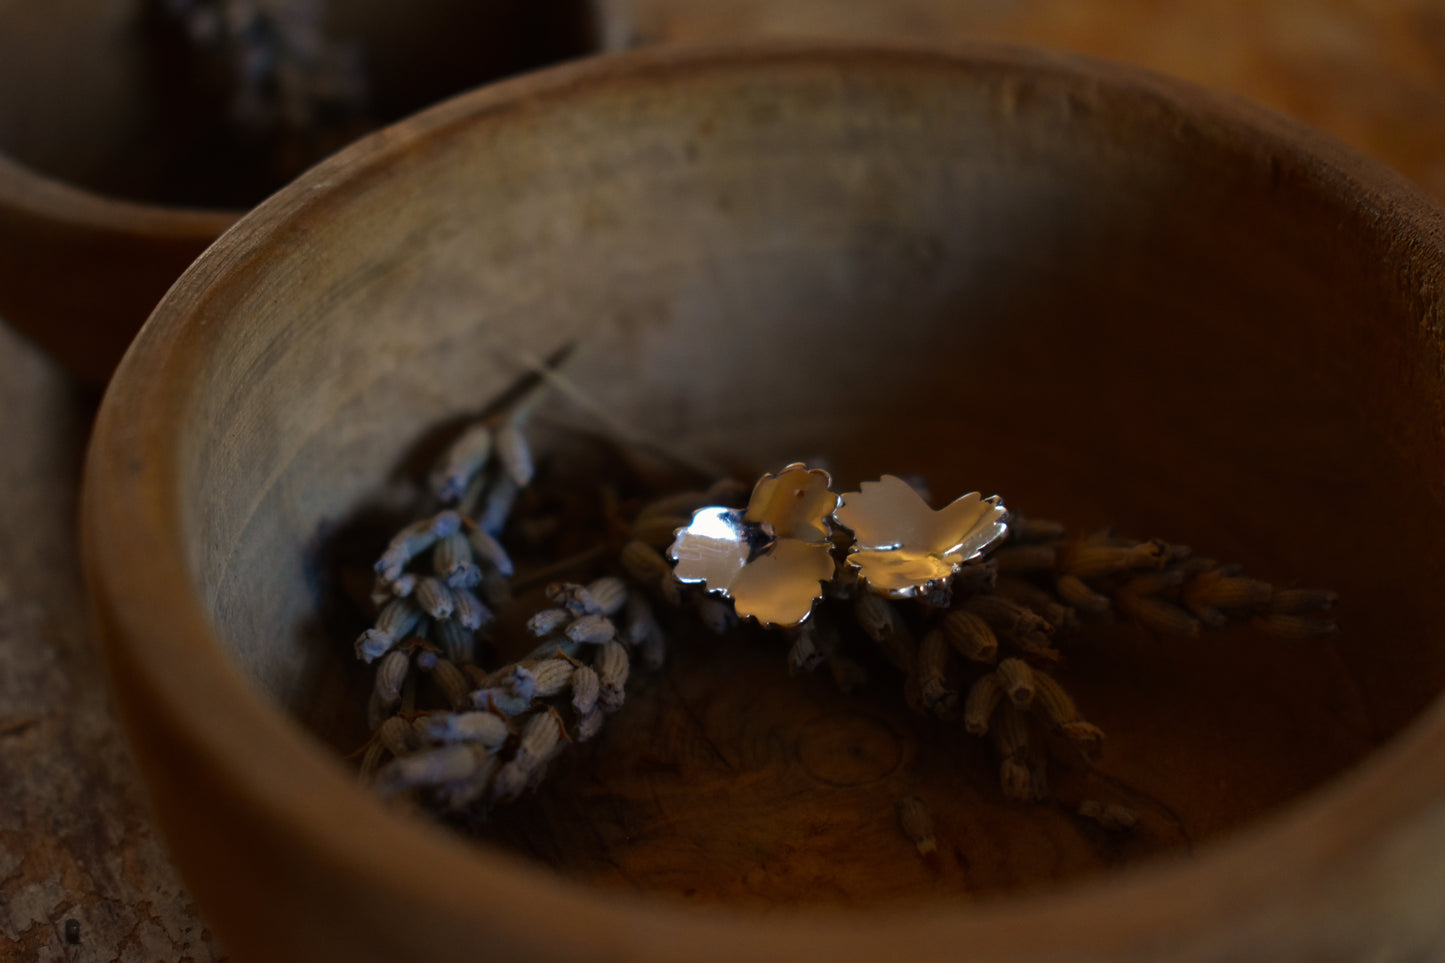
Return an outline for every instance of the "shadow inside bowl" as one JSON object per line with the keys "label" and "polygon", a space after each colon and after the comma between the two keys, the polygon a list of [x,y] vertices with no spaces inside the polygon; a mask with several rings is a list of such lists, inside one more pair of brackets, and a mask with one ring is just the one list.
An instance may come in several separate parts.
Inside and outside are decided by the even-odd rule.
{"label": "shadow inside bowl", "polygon": [[[1173,641],[1122,628],[1085,635],[1068,649],[1067,685],[1111,739],[1100,770],[1063,776],[1056,803],[1024,808],[1000,799],[989,754],[958,730],[910,717],[890,682],[844,698],[822,677],[788,679],[782,644],[762,633],[685,639],[597,741],[570,754],[538,795],[496,816],[488,838],[596,883],[730,902],[862,902],[1012,890],[1191,847],[1280,807],[1357,762],[1419,714],[1445,683],[1445,653],[1437,643],[1445,520],[1432,480],[1441,478],[1439,340],[1422,320],[1437,310],[1438,266],[1376,216],[1349,176],[1278,138],[1268,119],[1226,124],[1221,107],[1191,114],[1148,85],[1081,85],[1069,70],[881,54],[852,68],[778,56],[766,70],[695,69],[683,83],[649,83],[646,70],[476,110],[452,106],[404,126],[394,149],[346,156],[347,184],[270,203],[187,310],[207,319],[177,440],[193,575],[228,651],[259,689],[344,752],[360,743],[366,676],[349,664],[353,624],[331,604],[335,559],[372,556],[406,512],[427,431],[487,404],[535,358],[575,343],[570,375],[613,416],[751,474],[821,454],[844,486],[886,472],[923,472],[941,498],[978,488],[1029,514],[1183,542],[1279,584],[1324,585],[1341,593],[1339,640],[1285,641],[1238,630]],[[944,852],[938,868],[921,863],[896,825],[893,804],[914,793],[932,810]],[[1138,808],[1141,828],[1119,840],[1076,821],[1065,803],[1089,794]],[[589,416],[558,400],[547,417],[585,427]]]}

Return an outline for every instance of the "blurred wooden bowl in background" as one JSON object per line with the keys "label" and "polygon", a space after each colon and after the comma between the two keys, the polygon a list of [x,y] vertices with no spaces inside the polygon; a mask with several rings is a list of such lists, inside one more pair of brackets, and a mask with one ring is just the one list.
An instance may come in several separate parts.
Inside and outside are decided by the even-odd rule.
{"label": "blurred wooden bowl in background", "polygon": [[432,0],[404,5],[350,1],[327,5],[322,38],[352,45],[360,53],[360,106],[356,114],[291,135],[249,135],[235,127],[233,75],[246,52],[227,41],[189,42],[181,18],[165,18],[166,0],[73,0],[44,4],[0,0],[0,317],[36,341],[89,383],[102,386],[147,314],[183,269],[247,208],[364,130],[392,121],[463,89],[503,76],[600,49],[613,31],[590,0],[540,4]]}

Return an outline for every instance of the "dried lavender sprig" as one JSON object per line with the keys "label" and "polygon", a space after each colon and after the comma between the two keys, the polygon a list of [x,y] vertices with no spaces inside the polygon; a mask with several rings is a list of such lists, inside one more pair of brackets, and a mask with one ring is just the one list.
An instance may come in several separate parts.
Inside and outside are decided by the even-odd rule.
{"label": "dried lavender sprig", "polygon": [[1095,799],[1085,799],[1080,801],[1075,811],[1080,816],[1091,821],[1104,829],[1115,832],[1126,832],[1135,828],[1139,820],[1139,814],[1134,810],[1117,803],[1110,803]]}
{"label": "dried lavender sprig", "polygon": [[896,810],[900,827],[904,833],[914,845],[920,856],[931,863],[938,862],[938,846],[933,818],[920,798],[916,796],[907,796],[896,801]]}
{"label": "dried lavender sprig", "polygon": [[466,493],[472,482],[488,464],[493,448],[493,429],[489,422],[478,422],[465,429],[452,443],[443,455],[440,463],[432,475],[431,484],[434,494],[442,503],[458,502]]}
{"label": "dried lavender sprig", "polygon": [[[514,411],[508,417],[504,439],[494,439],[496,425],[490,422],[468,428],[447,451],[432,480],[442,501],[466,500],[464,492],[486,499],[482,521],[469,517],[470,506],[445,509],[400,530],[376,563],[378,622],[356,640],[357,656],[367,662],[380,659],[368,713],[379,737],[394,730],[394,717],[385,718],[403,702],[403,690],[410,692],[417,668],[429,675],[450,714],[437,717],[426,732],[440,739],[483,723],[484,716],[467,708],[474,703],[489,711],[509,707],[505,694],[493,702],[473,698],[468,670],[473,668],[478,631],[493,621],[492,611],[472,589],[480,589],[490,598],[507,598],[506,580],[514,573],[510,558],[488,529],[500,531],[515,496],[518,478],[530,477],[530,454],[519,427],[521,416]],[[430,785],[453,805],[479,795],[478,778],[489,778],[496,767],[493,761],[476,758],[465,776],[456,774],[464,759],[459,753],[434,753],[427,764],[400,762],[420,747],[393,737],[374,740],[366,752],[366,774],[376,773],[382,755],[389,751],[397,763],[377,777],[392,791]],[[495,442],[511,474],[487,487],[483,473]],[[407,649],[397,645],[404,636],[414,636]]]}
{"label": "dried lavender sprig", "polygon": [[[1327,608],[1334,598],[1328,593],[1300,593],[1281,602],[1267,584],[1242,578],[1233,568],[1190,557],[1189,550],[1160,541],[1132,542],[1106,533],[1069,541],[1061,525],[1031,520],[1025,532],[988,566],[975,566],[940,600],[933,600],[940,628],[924,631],[922,644],[893,604],[844,586],[858,624],[907,675],[911,701],[924,710],[947,716],[965,690],[964,725],[970,733],[991,736],[1000,753],[1000,780],[1008,796],[1036,800],[1046,791],[1046,740],[1028,736],[1034,726],[1054,731],[1086,761],[1096,759],[1104,741],[1102,732],[1078,716],[1077,708],[1057,680],[1040,668],[1060,661],[1053,637],[1078,633],[1081,624],[1117,613],[1147,627],[1186,634],[1206,616],[1209,626],[1221,622],[1213,613],[1252,618],[1261,626],[1288,617],[1276,631],[1322,635],[1327,618],[1295,613]],[[592,649],[595,662],[574,667],[569,675],[582,683],[564,708],[571,713],[576,739],[593,735],[606,712],[619,707],[633,653],[659,634],[644,595],[615,580],[550,592],[557,607],[534,616],[534,635],[563,638]],[[674,605],[683,600],[666,562],[648,538],[633,537],[618,556],[622,569],[648,592]],[[795,671],[827,662],[837,671],[847,661],[836,644],[819,644],[816,619],[795,635],[788,662]],[[528,761],[510,767],[502,760],[495,771],[508,774],[490,801],[507,798],[539,779],[542,767]],[[735,618],[727,604],[710,597],[692,602],[700,621],[717,631],[730,630]],[[670,524],[670,510],[699,498],[695,492],[685,498],[643,510],[641,517]],[[540,706],[511,706],[514,723],[535,719]],[[474,692],[473,700],[499,711],[495,688]],[[624,590],[606,603],[597,600],[594,587]],[[608,618],[625,607],[627,618],[620,629]],[[993,574],[1001,568],[1010,574],[999,584]]]}
{"label": "dried lavender sprig", "polygon": [[[468,808],[485,807],[512,800],[540,781],[550,761],[568,740],[582,741],[596,734],[602,717],[622,707],[631,661],[615,625],[609,623],[606,642],[579,647],[581,659],[565,656],[509,664],[487,675],[488,686],[472,691],[464,700],[482,708],[429,713],[417,745],[407,744],[402,755],[380,773],[384,791],[427,790],[444,809],[455,810],[462,798]],[[460,756],[439,754],[436,745],[464,741],[488,749],[495,758],[493,764],[465,769]],[[563,585],[552,591],[555,597],[575,598],[580,585]],[[472,782],[465,793],[437,791],[442,787],[465,784]],[[401,762],[415,753],[425,756],[424,764]],[[570,730],[560,709],[569,710],[574,719]],[[609,621],[607,616],[596,614],[577,619]],[[608,591],[617,592],[617,586],[608,584]]]}
{"label": "dried lavender sprig", "polygon": [[376,574],[385,582],[390,583],[400,578],[406,565],[415,557],[433,546],[438,539],[458,531],[461,526],[461,516],[453,510],[445,510],[429,518],[423,519],[404,528],[393,538],[375,565]]}
{"label": "dried lavender sprig", "polygon": [[[1239,618],[1280,635],[1323,637],[1335,631],[1334,623],[1319,614],[1334,602],[1332,593],[1295,589],[1280,602],[1269,584],[1243,577],[1237,568],[1194,557],[1190,549],[1156,539],[1140,542],[1101,533],[1070,541],[1062,525],[1031,518],[1015,542],[994,556],[993,567],[1011,573],[1000,581],[973,580],[962,591],[951,585],[946,606],[920,606],[923,644],[913,646],[913,634],[896,605],[852,587],[831,595],[851,600],[851,617],[887,658],[906,673],[905,696],[922,711],[950,717],[961,690],[968,693],[963,712],[966,729],[975,735],[992,735],[1003,717],[1007,736],[1015,738],[1036,726],[1059,733],[1072,761],[1097,762],[1105,734],[1083,718],[1056,678],[1043,670],[1063,661],[1055,638],[1077,635],[1086,622],[1101,622],[1115,615],[1160,633],[1186,636]],[[1000,773],[1005,794],[1018,799],[1039,799],[1047,789],[1047,741],[1027,738],[1017,745],[1006,737]],[[788,658],[790,672],[821,662],[813,632],[797,631]],[[651,557],[637,550],[638,557],[650,563]]]}

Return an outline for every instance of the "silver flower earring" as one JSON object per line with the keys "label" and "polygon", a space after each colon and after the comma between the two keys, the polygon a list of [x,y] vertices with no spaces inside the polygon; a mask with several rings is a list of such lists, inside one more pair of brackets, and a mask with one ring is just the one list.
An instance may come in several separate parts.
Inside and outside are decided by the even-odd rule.
{"label": "silver flower earring", "polygon": [[984,498],[977,492],[966,494],[941,510],[933,511],[913,488],[897,476],[885,475],[879,481],[862,483],[859,491],[843,495],[833,520],[852,533],[855,541],[844,562],[872,592],[888,598],[913,598],[944,586],[963,564],[980,558],[1006,538],[1008,514],[998,495]]}
{"label": "silver flower earring", "polygon": [[839,502],[827,472],[794,462],[777,475],[765,474],[757,483],[745,510],[708,507],[696,511],[690,524],[678,530],[667,555],[674,563],[674,575],[680,582],[704,585],[707,591],[733,600],[738,617],[752,617],[765,626],[795,627],[807,619],[823,592],[823,585],[835,577],[829,521]]}
{"label": "silver flower earring", "polygon": [[936,512],[903,480],[891,474],[840,497],[832,491],[829,473],[794,462],[777,475],[766,474],[757,482],[746,510],[711,507],[698,510],[688,525],[678,530],[668,553],[679,582],[702,585],[709,593],[732,599],[738,617],[751,618],[766,626],[794,627],[805,622],[828,585],[839,577],[839,562],[833,558],[834,529],[851,534],[841,565],[871,592],[889,598],[911,598],[944,587],[963,564],[983,556],[1007,536],[1007,512],[997,495],[985,499],[974,491]]}

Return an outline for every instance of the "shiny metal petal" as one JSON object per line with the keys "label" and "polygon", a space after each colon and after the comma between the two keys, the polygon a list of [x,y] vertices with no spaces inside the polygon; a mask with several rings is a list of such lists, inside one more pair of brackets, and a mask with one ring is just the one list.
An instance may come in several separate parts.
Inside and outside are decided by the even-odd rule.
{"label": "shiny metal petal", "polygon": [[[1008,513],[998,495],[982,498],[976,491],[960,497],[937,514],[945,517],[940,527],[940,537],[931,550],[935,554],[942,555],[958,553],[961,557],[960,564],[978,557],[1003,541],[1008,532]],[[957,536],[951,544],[944,544],[951,537],[950,532]]]}
{"label": "shiny metal petal", "polygon": [[747,528],[739,511],[716,507],[698,509],[689,525],[679,530],[668,551],[669,558],[675,562],[673,573],[678,580],[687,583],[703,583],[709,591],[726,593],[736,577],[748,562],[750,550]]}
{"label": "shiny metal petal", "polygon": [[874,593],[891,598],[912,598],[918,595],[932,583],[950,578],[963,562],[959,555],[936,556],[898,549],[881,551],[863,550],[850,554],[846,562],[858,571],[858,578]]}
{"label": "shiny metal petal", "polygon": [[894,598],[914,597],[932,583],[950,577],[963,563],[977,558],[1003,540],[1007,533],[1007,512],[997,495],[984,499],[976,492],[966,494],[942,509],[934,512],[914,489],[897,476],[886,475],[878,481],[862,483],[858,492],[844,494],[834,516],[836,523],[854,533],[856,546],[847,560],[872,591]]}
{"label": "shiny metal petal", "polygon": [[794,627],[807,619],[817,601],[823,597],[823,583],[833,580],[835,567],[828,544],[808,542],[792,539],[779,539],[768,551],[745,566],[731,583],[730,590],[738,616],[752,617],[765,626]]}
{"label": "shiny metal petal", "polygon": [[852,531],[858,547],[864,550],[887,550],[909,545],[932,544],[933,513],[919,495],[902,479],[892,475],[884,475],[880,480],[862,483],[858,492],[845,493],[834,515],[839,524]]}
{"label": "shiny metal petal", "polygon": [[861,483],[860,491],[844,494],[834,516],[838,523],[853,532],[859,550],[885,550],[901,548],[920,553],[943,555],[964,550],[966,560],[995,545],[1006,533],[1007,513],[997,495],[984,500],[977,492],[966,494],[939,511],[932,511],[914,489],[897,476],[884,475],[879,481]]}
{"label": "shiny metal petal", "polygon": [[827,521],[838,506],[839,496],[830,490],[831,480],[829,473],[820,469],[809,469],[801,463],[792,463],[777,475],[764,474],[754,488],[744,517],[745,521],[757,524],[769,523],[777,537],[813,542],[826,542],[830,537]]}

